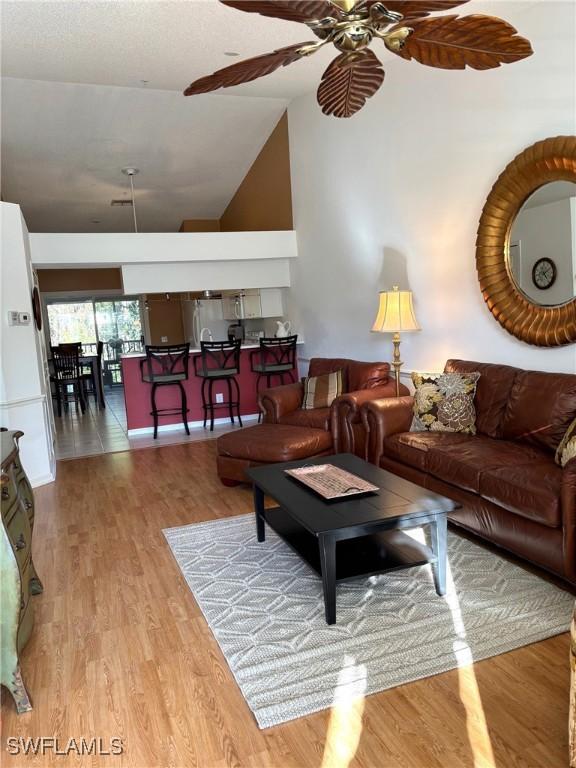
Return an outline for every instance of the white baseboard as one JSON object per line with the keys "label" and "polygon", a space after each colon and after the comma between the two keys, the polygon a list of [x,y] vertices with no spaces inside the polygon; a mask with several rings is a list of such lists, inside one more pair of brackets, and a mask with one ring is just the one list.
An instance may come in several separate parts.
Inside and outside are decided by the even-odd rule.
{"label": "white baseboard", "polygon": [[[146,428],[131,429],[127,431],[128,438],[147,435],[152,435],[154,431],[153,427],[144,427]],[[158,434],[181,430],[183,427],[182,421],[175,424],[159,425],[158,430]],[[214,418],[214,425],[222,425],[231,423],[229,417]],[[188,427],[192,429],[203,428],[203,420],[194,421],[188,422]],[[242,421],[257,421],[259,414],[252,414],[242,415]]]}

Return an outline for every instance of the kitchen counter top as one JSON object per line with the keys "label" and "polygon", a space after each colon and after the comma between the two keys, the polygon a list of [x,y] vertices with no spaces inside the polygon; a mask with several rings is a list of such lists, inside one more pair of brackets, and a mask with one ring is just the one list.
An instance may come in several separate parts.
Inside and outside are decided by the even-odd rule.
{"label": "kitchen counter top", "polygon": [[[145,352],[134,352],[130,353],[125,353],[120,355],[120,359],[141,358],[145,358],[146,356]],[[258,349],[260,344],[254,343],[247,343],[241,345],[241,350],[245,350]],[[190,347],[190,354],[197,354],[201,352],[200,347]],[[301,345],[305,343],[304,340],[299,338],[296,345]]]}
{"label": "kitchen counter top", "polygon": [[[153,419],[150,411],[151,383],[143,381],[141,368],[146,358],[144,353],[125,353],[121,360],[128,435],[153,433]],[[238,385],[241,416],[255,420],[259,414],[258,389],[261,376],[251,368],[249,357],[252,351],[258,350],[260,344],[248,343],[241,348],[240,361],[240,369],[235,377]],[[168,409],[169,412],[159,415],[159,430],[183,429],[181,418],[181,398],[177,386],[160,387],[156,395],[158,409]],[[194,371],[190,369],[188,379],[182,382],[186,395],[189,427],[202,427],[204,423],[203,395],[202,390],[205,379],[194,375]],[[214,380],[214,398],[221,394],[223,400],[215,400],[218,408],[221,403],[226,401],[228,394],[225,381]],[[217,423],[229,423],[228,409],[223,405],[224,410],[218,413]],[[297,367],[291,376],[287,374],[287,380],[298,380],[299,374]],[[190,355],[199,354],[200,349],[190,349]],[[280,374],[273,383],[282,383],[282,378]],[[304,344],[302,339],[298,344]]]}

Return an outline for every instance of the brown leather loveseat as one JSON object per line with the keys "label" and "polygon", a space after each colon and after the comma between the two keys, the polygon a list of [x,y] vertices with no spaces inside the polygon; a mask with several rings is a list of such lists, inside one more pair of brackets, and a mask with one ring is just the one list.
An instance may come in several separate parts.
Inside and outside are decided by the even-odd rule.
{"label": "brown leather loveseat", "polygon": [[[342,370],[343,374],[344,394],[335,399],[330,408],[302,409],[304,390],[302,381],[265,390],[260,393],[259,402],[264,415],[264,424],[280,424],[324,430],[332,433],[335,452],[351,452],[364,457],[366,435],[360,412],[361,406],[368,401],[380,398],[396,397],[396,382],[390,375],[389,362],[366,362],[337,358],[312,358],[310,362],[308,376],[314,377]],[[409,390],[401,384],[400,395],[408,394]]]}
{"label": "brown leather loveseat", "polygon": [[370,402],[363,407],[362,416],[367,432],[367,456],[368,460],[409,480],[460,502],[462,506],[449,515],[452,522],[575,584],[576,580],[576,457],[561,468],[554,460],[555,450],[576,415],[576,375],[526,371],[509,366],[448,359],[445,371],[480,372],[475,399],[477,435],[440,432],[410,432],[413,401],[411,397]]}

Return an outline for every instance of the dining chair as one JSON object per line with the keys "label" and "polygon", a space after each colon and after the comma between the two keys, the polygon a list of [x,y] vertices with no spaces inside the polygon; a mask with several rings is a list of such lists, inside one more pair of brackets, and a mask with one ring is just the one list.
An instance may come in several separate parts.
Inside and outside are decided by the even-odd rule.
{"label": "dining chair", "polygon": [[54,372],[50,377],[55,386],[58,416],[62,416],[62,403],[67,408],[71,395],[75,403],[77,409],[79,404],[83,414],[86,407],[84,396],[80,362],[80,344],[74,344],[63,344],[51,347],[51,352]]}
{"label": "dining chair", "polygon": [[85,345],[83,349],[85,356],[87,351],[89,356],[92,356],[92,360],[80,360],[81,366],[81,376],[84,389],[84,394],[87,400],[89,394],[93,395],[96,404],[105,409],[104,395],[102,391],[102,359],[104,343],[100,340],[94,345],[90,345],[91,348],[96,347],[94,356],[90,348],[89,353]]}

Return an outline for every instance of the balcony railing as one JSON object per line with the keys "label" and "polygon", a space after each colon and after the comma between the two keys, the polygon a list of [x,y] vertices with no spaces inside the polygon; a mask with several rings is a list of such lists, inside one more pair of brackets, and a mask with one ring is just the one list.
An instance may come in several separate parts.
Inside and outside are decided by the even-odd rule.
{"label": "balcony railing", "polygon": [[[144,352],[144,346],[140,339],[136,340],[117,340],[104,342],[102,358],[104,360],[102,365],[104,384],[108,386],[117,386],[122,384],[122,372],[120,358],[122,354],[137,352]],[[84,355],[97,355],[97,343],[82,343],[82,351]]]}

